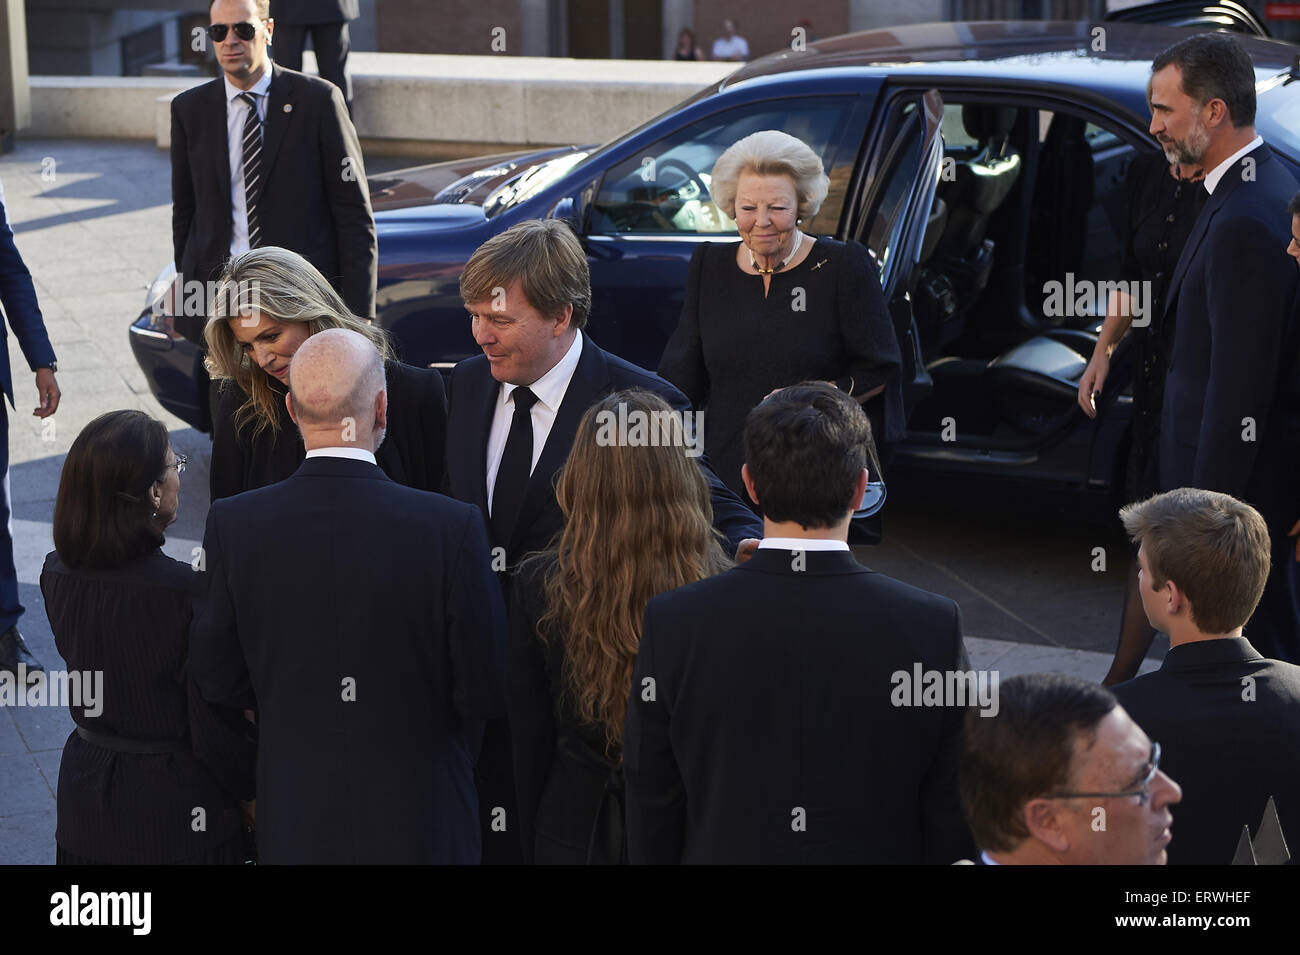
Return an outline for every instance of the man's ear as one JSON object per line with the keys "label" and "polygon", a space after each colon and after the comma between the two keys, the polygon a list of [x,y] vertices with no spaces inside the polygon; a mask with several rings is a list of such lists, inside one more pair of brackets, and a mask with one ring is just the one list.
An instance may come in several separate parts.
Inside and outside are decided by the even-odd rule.
{"label": "man's ear", "polygon": [[854,490],[850,509],[850,513],[854,513],[862,506],[862,502],[869,482],[869,470],[864,466],[859,475]]}
{"label": "man's ear", "polygon": [[1044,844],[1057,853],[1063,854],[1069,850],[1070,842],[1063,824],[1063,808],[1056,800],[1032,799],[1023,808],[1023,820],[1031,836]]}
{"label": "man's ear", "polygon": [[1210,110],[1205,124],[1211,128],[1222,125],[1233,126],[1225,101],[1219,98],[1214,98],[1204,105]]}
{"label": "man's ear", "polygon": [[1191,605],[1186,595],[1171,578],[1165,581],[1165,588],[1161,591],[1163,599],[1166,603],[1166,611],[1170,616],[1183,615],[1191,615]]}
{"label": "man's ear", "polygon": [[747,464],[742,464],[741,475],[744,486],[751,500],[756,504],[760,503],[757,495],[754,486]]}
{"label": "man's ear", "polygon": [[571,303],[566,303],[557,314],[554,320],[555,324],[553,331],[553,337],[560,337],[566,333],[571,326],[573,311],[573,307]]}
{"label": "man's ear", "polygon": [[387,401],[387,394],[386,389],[380,391],[377,395],[375,403],[375,430],[386,429]]}
{"label": "man's ear", "polygon": [[295,425],[299,424],[294,408],[291,393],[286,392],[285,399],[286,407],[291,418]]}

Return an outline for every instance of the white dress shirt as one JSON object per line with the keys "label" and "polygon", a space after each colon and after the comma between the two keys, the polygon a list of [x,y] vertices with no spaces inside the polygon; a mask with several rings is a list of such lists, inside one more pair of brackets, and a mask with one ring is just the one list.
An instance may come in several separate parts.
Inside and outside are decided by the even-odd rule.
{"label": "white dress shirt", "polygon": [[1219,182],[1229,169],[1240,159],[1263,142],[1262,137],[1257,136],[1244,147],[1225,159],[1206,175],[1204,181],[1208,193],[1213,194]]}
{"label": "white dress shirt", "polygon": [[[572,345],[560,361],[528,387],[538,399],[533,405],[530,413],[533,431],[533,448],[529,474],[536,467],[580,358],[583,345],[583,334],[579,330]],[[514,411],[512,395],[517,385],[507,383],[501,385],[491,424],[487,449],[486,491],[490,517],[496,478],[504,452]]]}
{"label": "white dress shirt", "polygon": [[[229,252],[233,255],[249,250],[248,226],[243,164],[243,148],[244,130],[249,108],[244,100],[237,98],[245,92],[255,95],[261,122],[266,123],[269,90],[272,72],[269,64],[261,79],[248,91],[241,90],[233,85],[228,77],[223,74],[227,103],[228,152],[231,175],[231,204],[233,225]],[[263,183],[265,180],[265,166],[263,165]]]}
{"label": "white dress shirt", "polygon": [[349,447],[326,447],[313,449],[306,452],[306,458],[323,457],[345,458],[367,462],[371,464],[377,464],[374,453],[365,449]]}
{"label": "white dress shirt", "polygon": [[779,549],[791,551],[850,551],[849,545],[845,541],[833,539],[804,539],[771,537],[762,539],[758,545],[758,549]]}

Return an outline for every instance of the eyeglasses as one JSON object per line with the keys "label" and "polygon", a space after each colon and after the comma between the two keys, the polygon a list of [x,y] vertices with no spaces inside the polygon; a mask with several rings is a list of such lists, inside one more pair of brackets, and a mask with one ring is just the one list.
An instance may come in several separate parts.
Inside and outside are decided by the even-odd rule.
{"label": "eyeglasses", "polygon": [[166,465],[165,468],[176,468],[178,475],[184,473],[188,459],[188,455],[177,453],[175,462]]}
{"label": "eyeglasses", "polygon": [[256,34],[257,25],[244,21],[232,25],[224,24],[212,24],[207,29],[208,34],[214,42],[220,43],[225,40],[230,29],[233,29],[237,37],[246,42],[252,40]]}
{"label": "eyeglasses", "polygon": [[1150,786],[1159,770],[1159,763],[1161,755],[1161,748],[1159,743],[1153,742],[1151,751],[1149,768],[1142,779],[1136,783],[1138,788],[1130,791],[1120,792],[1077,792],[1049,794],[1037,798],[1054,799],[1088,797],[1097,798],[1116,798],[1134,796],[1139,796],[1139,805],[1145,806],[1150,798]]}

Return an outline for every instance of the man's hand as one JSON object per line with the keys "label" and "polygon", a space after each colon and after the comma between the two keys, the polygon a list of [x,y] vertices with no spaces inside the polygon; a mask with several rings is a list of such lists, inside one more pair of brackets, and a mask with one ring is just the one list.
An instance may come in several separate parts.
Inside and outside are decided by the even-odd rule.
{"label": "man's hand", "polygon": [[1097,415],[1094,395],[1100,393],[1104,382],[1108,374],[1109,364],[1109,359],[1105,352],[1099,349],[1093,356],[1079,380],[1078,391],[1078,404],[1087,416],[1095,419]]}
{"label": "man's hand", "polygon": [[38,392],[39,406],[33,411],[34,415],[40,418],[45,418],[55,413],[60,401],[61,393],[56,381],[54,372],[49,368],[41,368],[36,371],[36,385]]}
{"label": "man's hand", "polygon": [[1300,535],[1300,520],[1297,520],[1288,533],[1288,536],[1292,537],[1296,537],[1295,560],[1300,563]]}
{"label": "man's hand", "polygon": [[760,540],[752,538],[748,538],[741,541],[737,549],[735,560],[737,565],[747,562],[754,554],[758,548]]}

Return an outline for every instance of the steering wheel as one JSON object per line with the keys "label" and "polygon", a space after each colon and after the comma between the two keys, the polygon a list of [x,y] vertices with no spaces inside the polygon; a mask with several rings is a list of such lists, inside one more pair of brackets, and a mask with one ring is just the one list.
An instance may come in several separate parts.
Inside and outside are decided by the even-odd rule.
{"label": "steering wheel", "polygon": [[656,161],[656,169],[675,169],[685,175],[687,179],[694,182],[700,190],[700,195],[696,198],[701,202],[709,199],[709,190],[696,171],[683,161],[675,158],[668,158]]}

